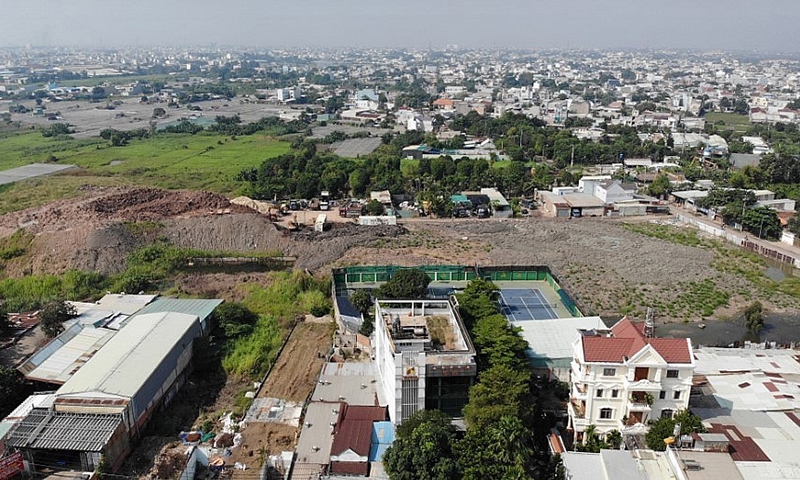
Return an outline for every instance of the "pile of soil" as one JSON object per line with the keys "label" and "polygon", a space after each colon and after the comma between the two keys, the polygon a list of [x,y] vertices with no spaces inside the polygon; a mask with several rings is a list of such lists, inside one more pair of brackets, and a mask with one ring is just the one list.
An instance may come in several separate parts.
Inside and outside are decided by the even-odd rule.
{"label": "pile of soil", "polygon": [[185,469],[188,459],[186,452],[186,447],[182,447],[180,444],[172,443],[164,447],[155,458],[153,467],[150,471],[149,477],[155,479],[168,479],[175,478]]}
{"label": "pile of soil", "polygon": [[247,207],[232,204],[224,197],[220,195],[201,191],[172,191],[153,188],[137,188],[116,193],[112,193],[88,201],[80,207],[90,215],[98,214],[105,218],[117,219],[128,221],[151,221],[183,215],[193,215],[207,213],[214,213],[220,209],[234,213],[251,212]]}

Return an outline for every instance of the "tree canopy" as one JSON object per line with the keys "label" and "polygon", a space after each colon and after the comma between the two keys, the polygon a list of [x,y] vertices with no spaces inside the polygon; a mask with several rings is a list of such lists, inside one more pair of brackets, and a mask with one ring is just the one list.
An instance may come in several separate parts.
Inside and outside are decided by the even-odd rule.
{"label": "tree canopy", "polygon": [[0,418],[4,418],[12,411],[25,399],[26,393],[26,389],[22,375],[13,368],[10,367],[0,366]]}
{"label": "tree canopy", "polygon": [[394,274],[389,281],[380,286],[376,293],[377,298],[396,299],[419,299],[427,297],[427,288],[431,280],[426,273],[419,269],[402,269]]}
{"label": "tree canopy", "polygon": [[456,437],[456,431],[449,416],[437,410],[421,410],[398,426],[393,445],[387,449],[383,459],[387,474],[394,480],[447,480],[458,477],[456,465],[456,453],[453,449]]}
{"label": "tree canopy", "polygon": [[249,335],[253,330],[258,320],[258,316],[242,304],[235,302],[224,302],[215,309],[213,313],[213,318],[222,334],[228,338],[234,338]]}
{"label": "tree canopy", "polygon": [[76,315],[76,310],[72,305],[63,300],[55,300],[48,303],[40,310],[39,314],[40,324],[43,331],[48,338],[52,338],[56,336],[64,330],[63,323]]}
{"label": "tree canopy", "polygon": [[675,424],[681,423],[681,435],[697,432],[701,433],[707,431],[700,418],[693,414],[688,409],[679,411],[672,418],[668,417],[663,417],[657,420],[650,422],[650,428],[645,438],[647,447],[653,450],[663,451],[666,447],[664,439],[673,435]]}

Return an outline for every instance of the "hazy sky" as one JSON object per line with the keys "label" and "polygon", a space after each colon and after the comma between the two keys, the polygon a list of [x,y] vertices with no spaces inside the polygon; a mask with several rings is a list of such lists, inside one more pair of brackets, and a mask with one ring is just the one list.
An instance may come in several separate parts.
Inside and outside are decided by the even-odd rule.
{"label": "hazy sky", "polygon": [[216,44],[274,47],[283,46],[440,47],[455,43],[463,47],[580,48],[684,48],[800,52],[800,0],[484,0],[276,0],[4,0],[0,6],[0,46],[40,45],[51,46],[187,45]]}

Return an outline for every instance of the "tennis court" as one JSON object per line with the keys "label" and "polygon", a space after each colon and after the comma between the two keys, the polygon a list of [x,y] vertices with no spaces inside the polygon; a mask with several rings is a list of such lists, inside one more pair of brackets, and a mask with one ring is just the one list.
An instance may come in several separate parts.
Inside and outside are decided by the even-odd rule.
{"label": "tennis court", "polygon": [[521,289],[501,289],[500,294],[501,311],[510,321],[545,320],[550,320],[559,318],[555,310],[555,306],[550,304],[540,290],[536,288],[523,288]]}

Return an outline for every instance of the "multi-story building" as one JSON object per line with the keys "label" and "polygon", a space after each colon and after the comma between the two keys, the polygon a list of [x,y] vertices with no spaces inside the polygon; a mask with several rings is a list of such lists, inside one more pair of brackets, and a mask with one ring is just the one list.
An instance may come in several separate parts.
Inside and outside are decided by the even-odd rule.
{"label": "multi-story building", "polygon": [[380,392],[388,405],[390,419],[397,425],[418,411],[424,409],[438,409],[454,417],[462,417],[461,413],[469,398],[469,389],[474,382],[477,372],[474,348],[464,325],[451,300],[443,299],[427,300],[379,300],[375,302],[374,354],[380,377]]}
{"label": "multi-story building", "polygon": [[637,423],[646,424],[647,420],[673,415],[677,411],[688,407],[693,372],[695,367],[691,339],[654,338],[652,322],[634,323],[626,317],[617,322],[610,330],[580,330],[578,339],[573,344],[574,355],[571,372],[571,393],[568,408],[570,426],[574,431],[575,441],[583,441],[583,433],[588,425],[594,425],[598,434],[602,436],[614,430],[620,431]]}

